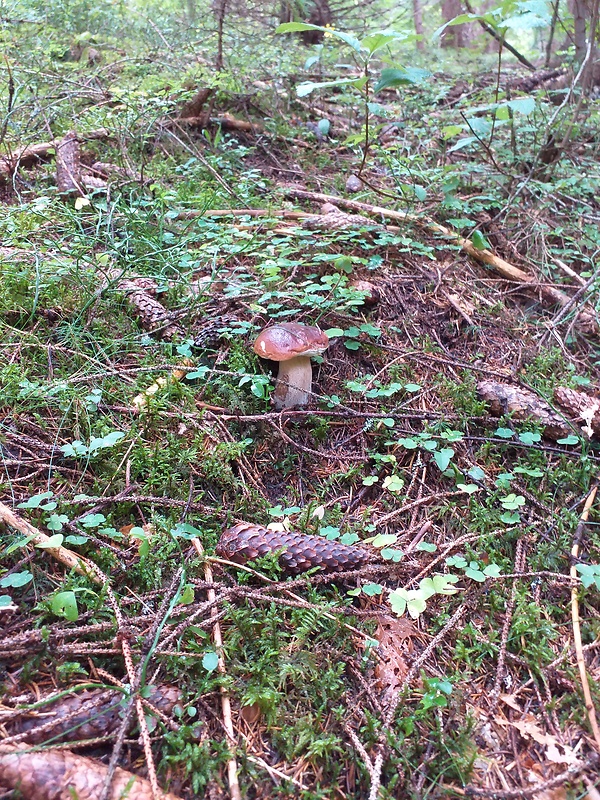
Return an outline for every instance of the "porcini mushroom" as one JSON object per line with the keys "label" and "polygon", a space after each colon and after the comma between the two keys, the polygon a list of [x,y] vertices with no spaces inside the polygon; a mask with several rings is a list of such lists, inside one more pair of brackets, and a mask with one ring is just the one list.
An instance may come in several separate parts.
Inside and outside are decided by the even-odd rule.
{"label": "porcini mushroom", "polygon": [[258,336],[254,344],[254,351],[263,358],[279,362],[279,368],[273,400],[274,406],[277,410],[305,406],[310,396],[312,383],[312,369],[310,361],[311,356],[320,355],[329,345],[328,336],[318,328],[298,323],[281,323],[265,328]]}

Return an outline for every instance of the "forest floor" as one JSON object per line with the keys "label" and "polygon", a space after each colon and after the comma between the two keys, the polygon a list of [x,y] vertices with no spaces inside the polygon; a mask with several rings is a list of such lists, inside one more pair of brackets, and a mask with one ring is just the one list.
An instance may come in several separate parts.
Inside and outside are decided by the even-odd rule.
{"label": "forest floor", "polygon": [[[360,166],[360,105],[345,93],[297,100],[294,89],[256,78],[244,92],[220,89],[203,128],[178,121],[180,108],[195,92],[158,73],[158,56],[123,59],[107,48],[100,60],[63,61],[47,47],[35,83],[36,115],[17,99],[3,148],[11,171],[1,188],[0,308],[1,606],[0,787],[28,780],[26,761],[8,776],[6,752],[74,753],[134,773],[180,798],[227,796],[236,765],[242,797],[280,798],[595,797],[600,736],[585,694],[599,707],[600,539],[596,523],[598,338],[596,258],[600,236],[598,109],[588,109],[559,160],[533,170],[554,105],[545,94],[534,94],[536,110],[468,144],[452,150],[468,112],[474,119],[523,73],[513,69],[467,81],[447,72],[384,96],[358,193],[347,192],[346,181]],[[376,556],[371,564],[335,577],[314,571],[290,579],[270,555],[242,569],[213,556],[222,530],[244,520],[365,546]],[[276,367],[254,355],[251,342],[266,324],[289,321],[320,325],[332,342],[315,369],[309,408],[275,412],[269,403]],[[101,180],[68,198],[57,194],[54,158],[62,135],[75,127],[81,139],[77,170]],[[41,158],[12,169],[18,147],[49,143]],[[330,135],[315,134],[315,121],[327,116]],[[337,211],[323,207],[324,194],[338,198]]]}

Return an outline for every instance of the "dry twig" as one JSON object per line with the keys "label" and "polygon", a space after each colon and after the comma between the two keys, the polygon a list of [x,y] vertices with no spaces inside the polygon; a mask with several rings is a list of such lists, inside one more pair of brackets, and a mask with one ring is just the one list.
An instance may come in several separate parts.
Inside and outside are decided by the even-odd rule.
{"label": "dry twig", "polygon": [[[232,751],[228,763],[228,781],[232,800],[241,800],[241,793],[237,773],[237,762],[234,749],[237,745],[232,719],[230,698],[226,687],[222,685],[220,689],[223,721]],[[218,670],[221,675],[226,673],[223,655],[223,643],[220,625],[217,620],[213,623],[213,640],[219,656]],[[204,570],[206,582],[212,585],[213,581],[212,569],[209,562],[205,561]],[[194,536],[192,543],[199,556],[204,558],[204,550],[199,539]],[[214,589],[210,588],[207,592],[209,603],[216,603],[216,594]],[[211,609],[211,617],[216,616],[217,609],[215,604]]]}
{"label": "dry twig", "polygon": [[3,522],[24,535],[28,540],[26,545],[44,545],[42,549],[64,565],[98,584],[102,582],[95,573],[96,569],[94,565],[86,559],[61,546],[57,547],[48,547],[47,543],[51,540],[49,536],[41,532],[27,521],[13,512],[9,507],[0,502],[0,522]]}
{"label": "dry twig", "polygon": [[[409,213],[396,211],[340,197],[293,188],[289,188],[285,190],[285,196],[325,203],[330,203],[351,209],[405,222],[411,222],[426,230],[455,242],[463,251],[476,260],[490,267],[503,278],[520,283],[540,291],[547,302],[561,306],[565,306],[571,302],[570,296],[560,289],[541,283],[535,278],[512,264],[497,256],[487,249],[477,249],[470,239],[466,239],[450,229],[430,219]],[[598,324],[592,311],[581,311],[579,318],[579,326],[583,331],[598,333]]]}
{"label": "dry twig", "polygon": [[[586,710],[599,754],[600,752],[600,731],[590,690],[586,669],[581,635],[578,598],[579,586],[572,586],[571,595],[571,604],[574,644],[579,672],[585,701]],[[570,572],[572,579],[577,579],[576,562],[579,556],[580,543],[591,507],[595,499],[598,487],[594,485],[587,498],[576,531],[571,552],[572,562]]]}

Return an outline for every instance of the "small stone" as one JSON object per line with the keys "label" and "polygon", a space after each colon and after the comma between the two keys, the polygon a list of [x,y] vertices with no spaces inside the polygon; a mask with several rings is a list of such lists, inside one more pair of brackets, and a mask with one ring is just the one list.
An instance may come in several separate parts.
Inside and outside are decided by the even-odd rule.
{"label": "small stone", "polygon": [[352,174],[348,176],[345,186],[347,192],[352,193],[357,193],[363,189],[363,184],[361,180],[357,176]]}

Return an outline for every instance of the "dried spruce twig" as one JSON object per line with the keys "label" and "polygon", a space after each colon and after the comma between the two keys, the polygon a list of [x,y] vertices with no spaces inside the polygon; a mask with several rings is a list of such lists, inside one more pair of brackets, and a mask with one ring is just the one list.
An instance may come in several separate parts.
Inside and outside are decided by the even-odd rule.
{"label": "dried spruce twig", "polygon": [[[228,781],[232,800],[242,800],[242,797],[237,774],[238,767],[235,752],[237,741],[232,720],[230,696],[226,687],[221,685],[220,689],[223,723],[232,751],[228,761]],[[207,592],[208,602],[213,604],[210,614],[214,621],[213,626],[213,639],[219,658],[217,669],[220,674],[224,675],[226,671],[223,656],[223,643],[220,625],[216,618],[218,614],[216,603],[216,594],[214,588],[209,588]],[[209,584],[213,584],[213,577],[210,563],[206,561],[204,567],[205,580]],[[204,556],[204,549],[198,537],[194,537],[191,541],[200,558]]]}
{"label": "dried spruce twig", "polygon": [[[579,585],[571,587],[571,604],[574,644],[577,657],[577,661],[585,702],[586,710],[598,751],[600,754],[600,729],[598,725],[597,718],[588,680],[583,650],[580,626],[579,605],[578,599]],[[590,511],[595,499],[598,487],[594,485],[587,498],[576,531],[571,553],[573,562],[579,557],[580,543]],[[570,571],[571,578],[578,579],[576,564],[572,563]]]}
{"label": "dried spruce twig", "polygon": [[[66,566],[87,577],[95,583],[102,582],[95,573],[93,565],[86,559],[61,546],[57,547],[46,547],[42,549]],[[0,502],[0,522],[3,522],[21,533],[30,539],[28,545],[45,544],[51,539],[21,517],[16,514],[7,506]]]}

